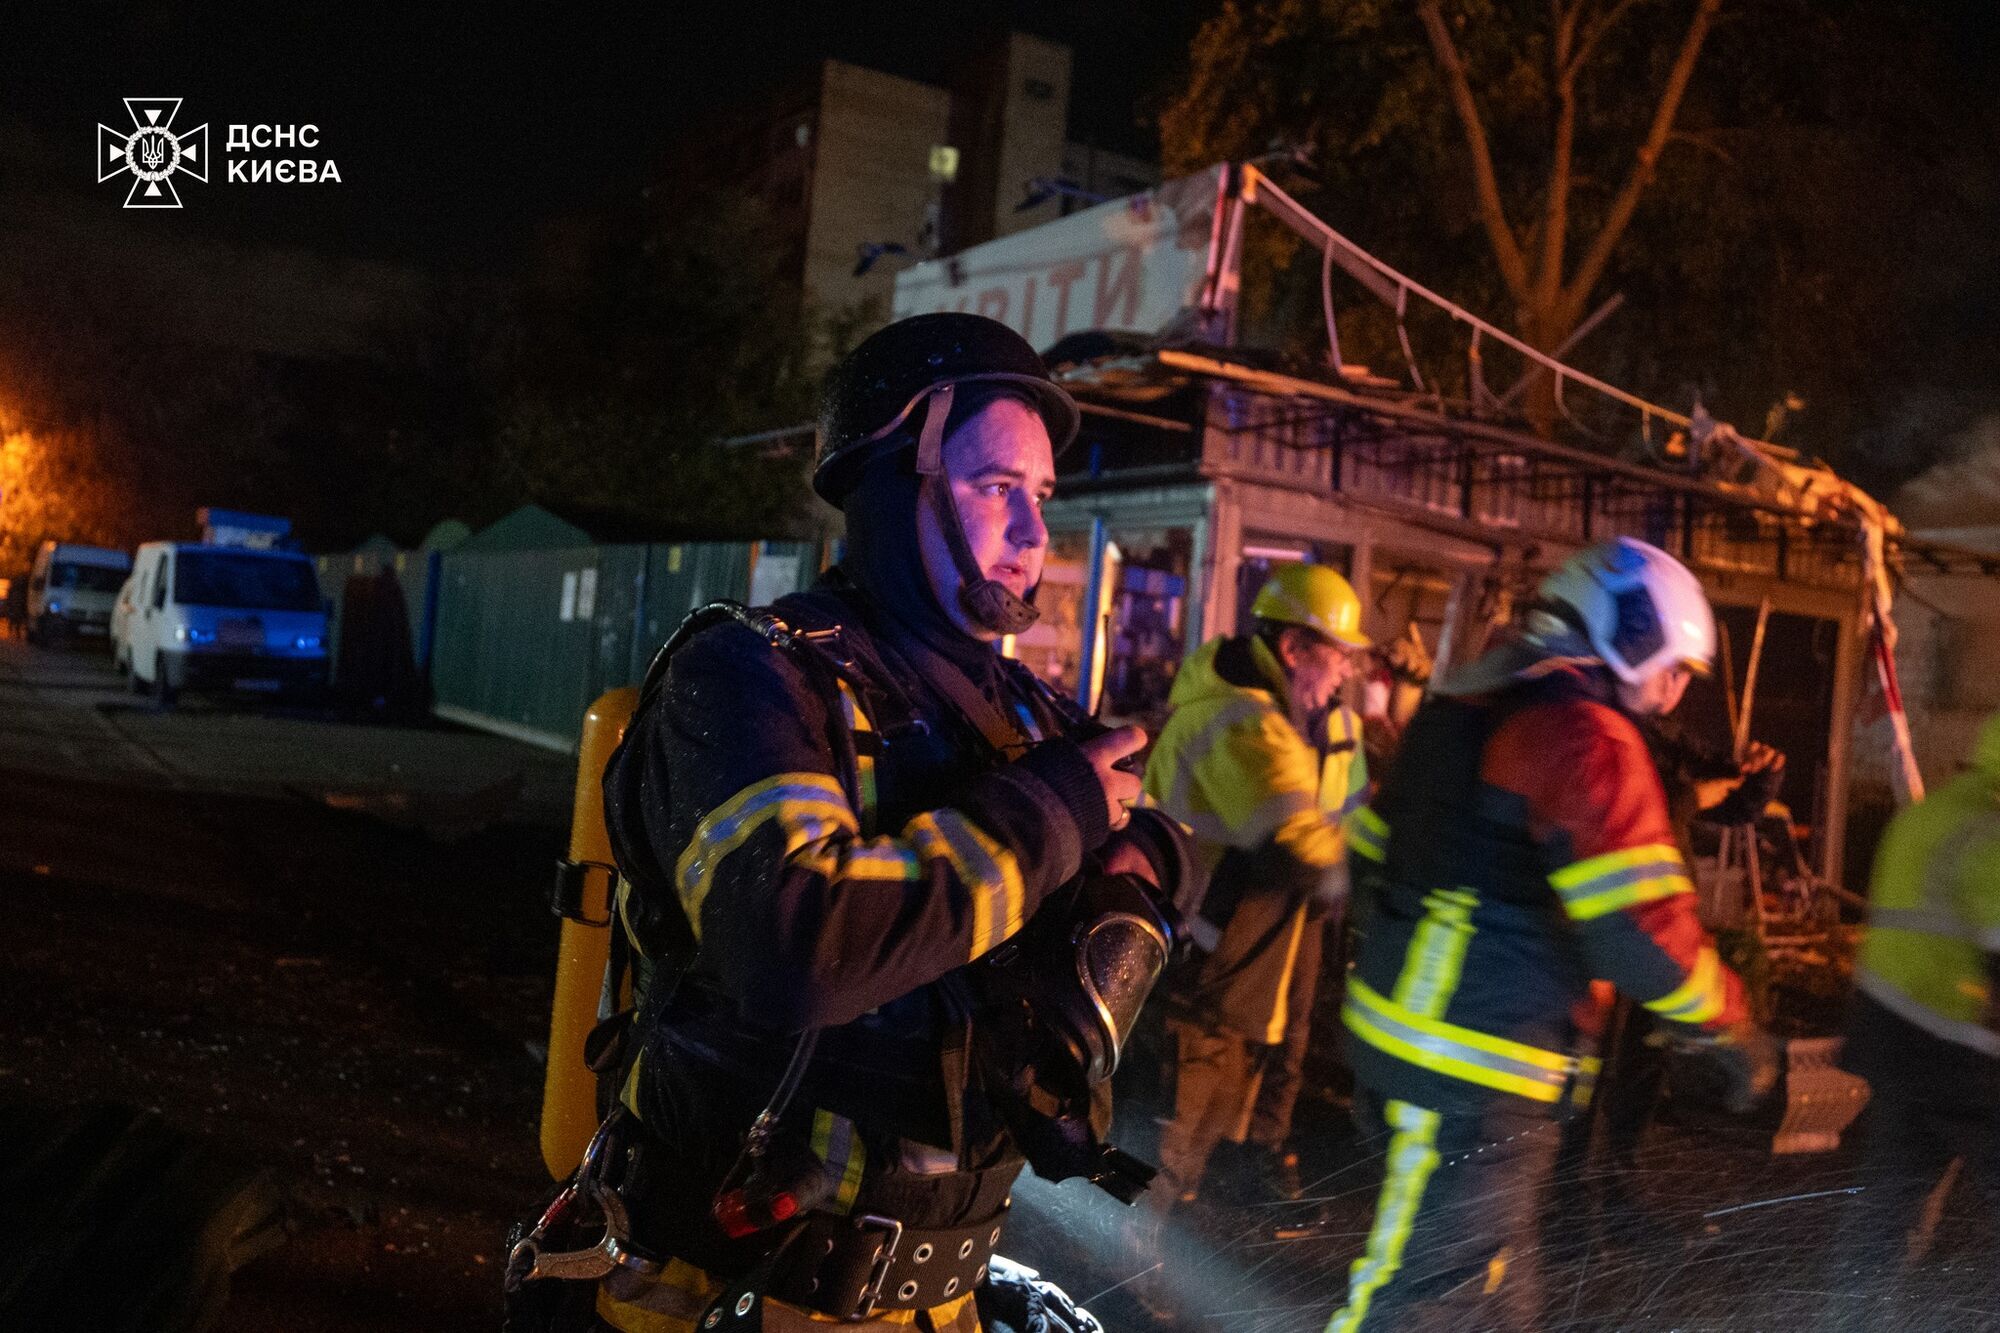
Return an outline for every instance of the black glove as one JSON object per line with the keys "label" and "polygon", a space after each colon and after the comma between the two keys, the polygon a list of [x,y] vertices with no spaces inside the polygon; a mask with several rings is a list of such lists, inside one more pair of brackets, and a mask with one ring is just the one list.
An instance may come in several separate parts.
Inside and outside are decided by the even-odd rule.
{"label": "black glove", "polygon": [[990,1259],[986,1283],[976,1290],[976,1304],[982,1327],[992,1333],[1102,1333],[1102,1324],[1052,1283],[1040,1279],[1038,1272],[996,1254]]}
{"label": "black glove", "polygon": [[1744,1021],[1717,1033],[1675,1034],[1669,1039],[1675,1051],[1702,1059],[1722,1080],[1721,1102],[1731,1114],[1743,1115],[1753,1110],[1775,1089],[1781,1066],[1780,1045],[1755,1022]]}
{"label": "black glove", "polygon": [[1199,904],[1207,883],[1189,833],[1176,821],[1156,807],[1133,808],[1129,822],[1111,836],[1100,858],[1115,845],[1128,845],[1145,859],[1163,904],[1171,908],[1170,917],[1184,917]]}

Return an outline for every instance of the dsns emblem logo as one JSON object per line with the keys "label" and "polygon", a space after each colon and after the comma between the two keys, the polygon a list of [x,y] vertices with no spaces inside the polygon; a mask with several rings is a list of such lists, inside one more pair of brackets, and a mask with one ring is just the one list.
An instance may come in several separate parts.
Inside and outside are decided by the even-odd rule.
{"label": "dsns emblem logo", "polygon": [[128,172],[135,178],[125,201],[125,208],[179,208],[183,206],[171,178],[178,173],[206,183],[209,157],[207,123],[179,134],[171,128],[182,98],[124,98],[133,126],[129,134],[98,124],[97,157],[98,182]]}

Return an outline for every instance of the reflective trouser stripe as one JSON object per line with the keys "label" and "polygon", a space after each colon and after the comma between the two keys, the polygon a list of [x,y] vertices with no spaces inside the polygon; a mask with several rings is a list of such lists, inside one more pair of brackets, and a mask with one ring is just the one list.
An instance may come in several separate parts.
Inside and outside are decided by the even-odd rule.
{"label": "reflective trouser stripe", "polygon": [[1538,1101],[1556,1103],[1579,1071],[1595,1073],[1599,1061],[1587,1058],[1582,1060],[1419,1015],[1378,994],[1357,976],[1349,976],[1347,1000],[1342,1011],[1344,1023],[1360,1040],[1419,1068]]}
{"label": "reflective trouser stripe", "polygon": [[1291,988],[1306,924],[1307,907],[1303,904],[1293,912],[1293,920],[1283,966],[1276,989],[1273,1012],[1265,1033],[1265,1044],[1274,1047],[1282,1045],[1289,1021]]}
{"label": "reflective trouser stripe", "polygon": [[1391,1099],[1384,1107],[1385,1118],[1394,1130],[1387,1156],[1387,1171],[1364,1255],[1352,1264],[1347,1302],[1329,1321],[1325,1333],[1353,1333],[1361,1327],[1374,1297],[1400,1269],[1408,1240],[1421,1207],[1425,1189],[1440,1160],[1436,1145],[1440,1115],[1435,1111]]}

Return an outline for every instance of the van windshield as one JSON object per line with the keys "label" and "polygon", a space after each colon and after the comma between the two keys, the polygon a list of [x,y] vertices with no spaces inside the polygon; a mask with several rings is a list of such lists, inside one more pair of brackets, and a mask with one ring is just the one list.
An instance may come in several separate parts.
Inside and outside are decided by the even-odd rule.
{"label": "van windshield", "polygon": [[49,587],[103,593],[116,593],[125,581],[128,571],[120,568],[89,564],[56,563],[50,568]]}
{"label": "van windshield", "polygon": [[208,550],[181,549],[176,555],[175,600],[182,604],[252,610],[317,611],[322,607],[313,565],[303,559],[277,558]]}

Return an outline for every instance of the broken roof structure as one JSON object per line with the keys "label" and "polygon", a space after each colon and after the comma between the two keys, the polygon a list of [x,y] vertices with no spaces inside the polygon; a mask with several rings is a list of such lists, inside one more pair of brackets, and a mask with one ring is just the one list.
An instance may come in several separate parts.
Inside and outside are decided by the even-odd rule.
{"label": "broken roof structure", "polygon": [[[1086,413],[1083,433],[1062,461],[1066,485],[1046,511],[1053,538],[1039,624],[1013,646],[1023,659],[1107,714],[1157,720],[1177,661],[1205,637],[1239,629],[1254,589],[1275,560],[1336,562],[1361,592],[1375,638],[1416,633],[1445,661],[1469,658],[1542,572],[1583,544],[1624,533],[1665,547],[1697,570],[1719,611],[1728,666],[1717,705],[1730,734],[1745,736],[1766,636],[1786,649],[1785,670],[1766,669],[1757,734],[1796,756],[1786,797],[1817,830],[1817,865],[1831,883],[1846,878],[1850,738],[1869,675],[1895,700],[1890,599],[1895,568],[1913,557],[1933,568],[1992,573],[1994,554],[1917,541],[1874,499],[1827,468],[1705,416],[1656,404],[1541,353],[1376,258],[1305,210],[1254,164],[1224,165],[899,274],[895,315],[961,309],[1002,319],[1043,349]],[[1300,366],[1236,343],[1244,232],[1254,217],[1277,221],[1320,253],[1327,343],[1324,363]],[[1677,467],[1637,462],[1535,435],[1483,381],[1483,366],[1498,350],[1554,381],[1559,408],[1590,401],[1598,418],[1622,415],[1639,441],[1679,446]],[[1402,376],[1383,375],[1344,358],[1334,281],[1356,284],[1392,313],[1405,361]],[[1452,399],[1424,380],[1410,353],[1405,321],[1419,308],[1461,330],[1470,393]],[[1922,783],[1891,708],[1899,792],[1920,792]]]}

